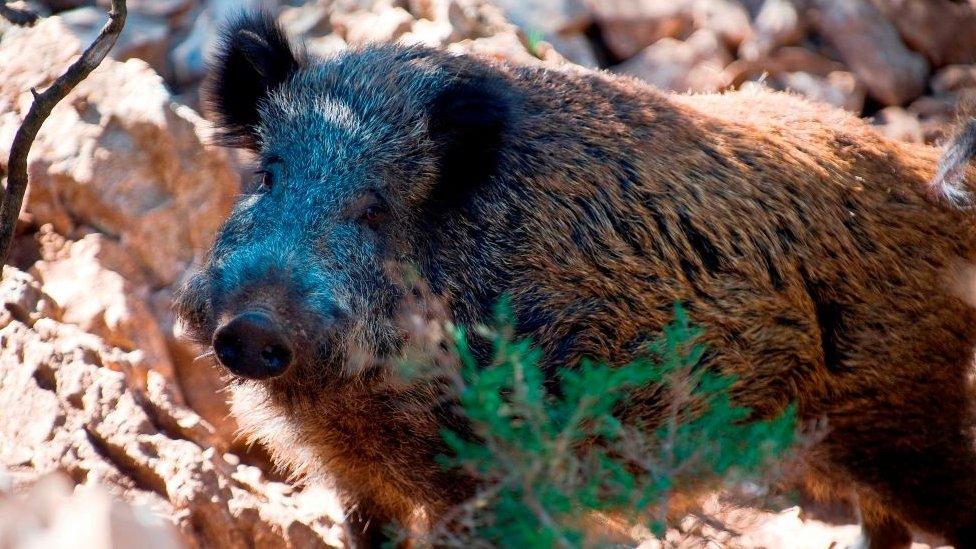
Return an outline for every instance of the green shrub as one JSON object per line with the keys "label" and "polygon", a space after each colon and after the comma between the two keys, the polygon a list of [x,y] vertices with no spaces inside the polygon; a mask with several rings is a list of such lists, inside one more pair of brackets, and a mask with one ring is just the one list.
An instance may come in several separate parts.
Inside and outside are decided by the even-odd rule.
{"label": "green shrub", "polygon": [[542,32],[536,29],[524,29],[526,48],[531,55],[537,58],[542,58],[539,47],[544,38],[544,36]]}
{"label": "green shrub", "polygon": [[[623,514],[635,521],[642,521],[658,536],[665,530],[669,496],[677,490],[705,482],[735,482],[757,477],[770,459],[783,453],[794,441],[795,415],[792,409],[770,421],[745,421],[750,410],[733,405],[728,394],[733,381],[699,366],[705,348],[695,342],[700,331],[692,326],[684,309],[676,304],[674,319],[642,358],[618,367],[584,360],[578,367],[559,370],[556,383],[546,386],[538,348],[529,340],[513,337],[511,312],[504,302],[497,309],[495,327],[477,327],[477,335],[490,339],[495,353],[491,365],[477,365],[469,347],[469,337],[463,328],[451,327],[456,355],[461,364],[458,398],[478,440],[471,441],[449,431],[442,433],[455,455],[443,458],[444,467],[460,467],[483,483],[481,492],[450,516],[451,527],[440,528],[428,542],[437,545],[517,547],[576,547],[602,544],[586,536],[585,519],[595,512]],[[616,414],[637,387],[661,397],[660,417],[654,426],[623,423]]]}

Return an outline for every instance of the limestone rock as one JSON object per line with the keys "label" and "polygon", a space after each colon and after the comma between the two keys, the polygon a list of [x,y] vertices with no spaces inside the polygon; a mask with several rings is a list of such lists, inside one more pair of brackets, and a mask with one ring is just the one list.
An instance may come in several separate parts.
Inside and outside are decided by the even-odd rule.
{"label": "limestone rock", "polygon": [[312,2],[297,6],[287,6],[283,8],[278,16],[278,20],[290,36],[319,36],[330,31],[329,16],[329,11],[324,4]]}
{"label": "limestone rock", "polygon": [[[125,27],[109,54],[113,59],[124,60],[135,58],[145,60],[157,73],[168,74],[166,56],[171,34],[167,21],[163,17],[148,15],[138,10],[130,10],[127,15]],[[86,45],[92,43],[107,20],[107,13],[105,9],[88,6],[63,12],[59,15],[63,21],[79,39],[81,43]]]}
{"label": "limestone rock", "polygon": [[752,36],[752,29],[748,12],[737,0],[695,0],[691,6],[693,24],[696,29],[709,29],[725,42],[730,48],[736,48]]}
{"label": "limestone rock", "polygon": [[822,77],[834,72],[846,71],[846,66],[842,63],[831,60],[805,48],[799,47],[781,47],[769,56],[753,61],[741,58],[730,63],[725,69],[726,77],[730,85],[737,88],[747,81],[762,78],[775,77],[780,74],[801,72]]}
{"label": "limestone rock", "polygon": [[[239,184],[224,152],[208,145],[207,126],[194,111],[173,101],[161,80],[143,61],[134,59],[121,63],[108,59],[57,106],[37,137],[29,161],[30,187],[26,203],[37,224],[52,223],[57,233],[71,236],[82,223],[118,240],[131,254],[155,287],[173,284],[208,245],[230,207]],[[0,114],[0,150],[7,150],[20,120],[30,103],[29,87],[46,85],[79,51],[80,44],[56,16],[30,29],[14,29],[3,34],[0,45]]]}
{"label": "limestone rock", "polygon": [[874,2],[891,22],[895,25],[907,44],[916,51],[924,55],[933,66],[939,67],[949,64],[967,64],[976,63],[976,6],[966,3],[953,2],[949,0],[874,0]]}
{"label": "limestone rock", "polygon": [[116,549],[177,549],[181,546],[172,523],[143,506],[133,506],[112,497],[102,488],[95,486],[74,490],[69,480],[60,475],[52,475],[43,479],[22,494],[6,493],[0,488],[0,537],[6,549],[41,547],[49,549],[70,549],[81,547]]}
{"label": "limestone rock", "polygon": [[542,60],[528,51],[523,42],[515,32],[508,32],[489,37],[470,40],[465,40],[449,45],[447,49],[452,52],[465,53],[498,60],[506,60],[518,64],[528,65],[539,64]]}
{"label": "limestone rock", "polygon": [[972,116],[976,102],[976,90],[970,89],[963,89],[956,93],[937,96],[928,96],[922,97],[913,102],[907,107],[907,111],[918,118],[922,126],[924,140],[928,143],[942,143],[954,133],[962,116]]}
{"label": "limestone rock", "polygon": [[[61,310],[60,320],[79,326],[82,330],[98,335],[113,346],[136,354],[133,374],[144,387],[149,370],[157,371],[176,387],[176,378],[163,335],[147,303],[148,296],[145,284],[138,284],[143,275],[126,250],[104,235],[93,233],[75,242],[67,241],[52,232],[48,225],[39,236],[42,241],[43,259],[35,263],[30,271]],[[178,402],[183,400],[177,391]]]}
{"label": "limestone rock", "polygon": [[350,13],[343,13],[333,16],[332,25],[336,32],[350,44],[355,45],[362,45],[372,43],[395,41],[410,30],[413,22],[413,17],[404,8],[390,7],[373,11],[361,11]]}
{"label": "limestone rock", "polygon": [[[342,541],[341,512],[332,493],[316,487],[295,487],[268,480],[259,469],[242,463],[238,455],[226,453],[214,436],[212,427],[192,411],[172,401],[166,379],[152,371],[145,387],[130,376],[132,354],[110,346],[102,339],[74,326],[43,316],[27,323],[13,317],[0,330],[0,406],[6,412],[0,416],[0,468],[15,476],[19,485],[26,486],[51,473],[60,470],[77,486],[102,486],[117,498],[146,507],[173,522],[185,547],[338,547]],[[16,281],[12,290],[0,289],[3,299],[16,299],[17,307],[27,310],[35,297],[17,289],[38,287],[26,274],[7,267],[3,279]]]}
{"label": "limestone rock", "polygon": [[0,301],[6,305],[0,312],[0,328],[15,320],[28,325],[33,325],[38,319],[46,317],[60,320],[61,312],[54,299],[43,291],[40,283],[26,273],[11,268],[3,270],[3,278],[0,282]]}
{"label": "limestone rock", "polygon": [[924,142],[924,136],[921,124],[917,117],[902,107],[893,106],[884,108],[873,117],[873,124],[882,134],[889,138],[908,142],[919,143]]}
{"label": "limestone rock", "polygon": [[495,4],[500,7],[508,18],[528,36],[536,36],[550,43],[562,56],[579,65],[596,68],[597,64],[595,55],[587,39],[581,33],[592,21],[592,16],[582,0],[495,0]]}
{"label": "limestone rock", "polygon": [[[144,15],[158,17],[171,17],[186,12],[199,2],[199,0],[127,0],[127,9],[129,13],[138,13]],[[97,4],[104,9],[108,8],[111,4],[111,0],[97,0]]]}
{"label": "limestone rock", "polygon": [[869,0],[813,0],[812,4],[816,10],[816,25],[820,33],[837,49],[843,60],[865,85],[872,96],[885,105],[900,105],[918,97],[924,90],[930,66],[924,58],[908,49],[902,41],[897,31],[876,7]]}
{"label": "limestone rock", "polygon": [[788,72],[777,75],[776,79],[784,89],[802,94],[812,99],[846,109],[855,113],[860,113],[863,108],[865,97],[865,91],[864,87],[853,74],[843,71],[834,71],[824,76],[820,76],[805,72]]}
{"label": "limestone rock", "polygon": [[615,72],[626,74],[640,78],[664,90],[683,92],[711,92],[720,90],[727,86],[724,68],[731,61],[731,57],[721,40],[713,32],[703,29],[696,32],[685,41],[680,41],[668,38],[660,40],[647,48],[630,60],[613,68]]}
{"label": "limestone rock", "polygon": [[755,61],[766,58],[778,48],[785,45],[794,45],[801,41],[805,33],[805,26],[796,0],[765,0],[755,18],[752,27],[754,32],[739,47],[738,53],[741,58],[747,61]]}
{"label": "limestone rock", "polygon": [[621,60],[629,59],[648,46],[664,38],[675,38],[684,37],[692,31],[694,19],[692,13],[690,0],[678,0],[663,2],[652,0],[589,0],[589,5],[596,22],[600,26],[604,40],[611,53]]}
{"label": "limestone rock", "polygon": [[42,0],[42,4],[51,10],[55,12],[74,8],[86,5],[89,0]]}
{"label": "limestone rock", "polygon": [[188,85],[198,82],[203,77],[207,62],[211,56],[219,34],[218,30],[228,19],[245,10],[259,8],[261,4],[260,0],[206,0],[193,10],[190,17],[191,24],[181,41],[173,47],[170,53],[170,62],[173,68],[175,82],[180,85]]}
{"label": "limestone rock", "polygon": [[501,8],[510,21],[525,30],[535,30],[546,34],[563,33],[570,34],[582,31],[591,22],[591,16],[582,0],[494,0],[494,4]]}
{"label": "limestone rock", "polygon": [[930,82],[931,89],[938,94],[945,94],[958,92],[962,90],[976,88],[976,65],[950,65],[937,72]]}
{"label": "limestone rock", "polygon": [[314,37],[306,40],[305,45],[309,54],[323,58],[328,58],[342,51],[348,46],[346,42],[336,34],[331,33],[320,37]]}

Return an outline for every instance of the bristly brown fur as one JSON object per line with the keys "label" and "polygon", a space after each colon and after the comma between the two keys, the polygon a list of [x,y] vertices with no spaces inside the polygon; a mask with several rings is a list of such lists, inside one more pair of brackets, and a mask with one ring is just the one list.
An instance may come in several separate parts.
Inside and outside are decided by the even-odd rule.
{"label": "bristly brown fur", "polygon": [[[498,82],[478,115],[507,117],[502,122],[477,124],[491,132],[491,155],[471,163],[479,182],[432,211],[422,210],[418,224],[397,229],[397,254],[415,263],[459,323],[484,321],[497,297],[510,295],[520,333],[536,339],[550,369],[572,365],[583,356],[620,363],[629,359],[669,321],[675,301],[684,303],[694,323],[705,330],[706,366],[736,376],[735,398],[765,418],[796,402],[801,418],[827,418],[829,432],[813,451],[812,469],[824,489],[852,493],[862,502],[866,529],[876,543],[903,544],[908,526],[941,535],[959,547],[976,547],[976,461],[971,434],[970,368],[976,336],[976,315],[955,281],[976,263],[976,230],[971,213],[933,197],[931,182],[950,178],[954,189],[973,190],[975,171],[951,156],[937,177],[938,149],[889,141],[854,116],[786,94],[765,92],[686,96],[666,95],[633,79],[588,72],[569,73],[489,63],[428,50],[386,46],[353,51],[328,66],[329,98],[356,107],[421,97],[424,86],[442,85],[435,74],[490,76]],[[251,436],[268,444],[281,464],[311,474],[326,473],[373,524],[394,520],[410,525],[434,520],[475,488],[437,465],[433,457],[444,451],[440,430],[459,427],[437,384],[401,386],[379,375],[339,379],[321,364],[301,364],[271,382],[243,382],[233,387],[235,413]],[[185,316],[205,333],[215,316],[198,279],[183,298]],[[661,408],[651,392],[635,395],[624,415],[653,424]],[[411,159],[425,169],[408,182],[416,188],[433,188],[423,154],[452,149],[423,143]],[[371,112],[368,122],[412,112],[398,103],[397,115]],[[459,180],[466,163],[449,159],[451,177]],[[314,86],[314,74],[291,86]]]}

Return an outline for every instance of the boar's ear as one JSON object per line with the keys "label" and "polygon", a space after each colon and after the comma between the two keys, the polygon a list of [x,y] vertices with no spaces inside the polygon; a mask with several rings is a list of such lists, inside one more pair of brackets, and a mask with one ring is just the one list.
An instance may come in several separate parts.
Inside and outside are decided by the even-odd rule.
{"label": "boar's ear", "polygon": [[271,16],[265,12],[242,14],[226,26],[221,33],[221,38],[206,87],[206,100],[216,119],[219,140],[223,145],[255,149],[259,147],[256,130],[259,119],[258,104],[275,88],[280,85],[302,66],[301,55],[296,54],[284,33]]}
{"label": "boar's ear", "polygon": [[516,102],[515,92],[502,76],[489,74],[459,75],[436,95],[430,107],[428,131],[439,152],[439,182],[430,195],[430,202],[440,207],[457,206],[479,185],[485,182],[497,171],[502,149],[513,122],[513,112]]}

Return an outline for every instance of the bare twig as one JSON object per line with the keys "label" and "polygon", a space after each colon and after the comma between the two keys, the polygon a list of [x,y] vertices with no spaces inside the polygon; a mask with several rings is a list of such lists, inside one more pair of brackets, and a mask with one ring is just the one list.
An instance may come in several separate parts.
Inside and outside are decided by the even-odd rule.
{"label": "bare twig", "polygon": [[0,16],[17,26],[32,26],[38,19],[38,15],[29,9],[25,8],[14,7],[6,5],[6,0],[0,0]]}
{"label": "bare twig", "polygon": [[23,122],[16,132],[10,152],[7,168],[8,179],[0,209],[0,262],[5,263],[10,249],[17,220],[28,182],[27,171],[27,157],[33,142],[43,123],[49,116],[54,108],[74,87],[88,76],[103,60],[116,41],[124,26],[126,15],[126,0],[112,0],[108,20],[95,40],[67,70],[42,92],[32,89],[34,100]]}

